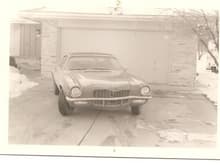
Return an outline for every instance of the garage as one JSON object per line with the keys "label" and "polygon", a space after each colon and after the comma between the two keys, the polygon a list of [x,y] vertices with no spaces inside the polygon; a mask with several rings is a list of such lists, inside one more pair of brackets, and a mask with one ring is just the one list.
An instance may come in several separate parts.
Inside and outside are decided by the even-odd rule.
{"label": "garage", "polygon": [[168,16],[135,16],[131,15],[127,16],[104,15],[88,14],[88,15],[69,13],[64,14],[56,12],[48,16],[44,16],[36,14],[32,19],[37,20],[41,23],[41,74],[50,78],[51,72],[60,60],[62,56],[71,52],[90,52],[109,53],[114,55],[129,72],[139,77],[144,79],[149,83],[169,85],[193,87],[194,85],[196,74],[196,62],[197,40],[196,36],[191,31],[190,26],[177,19],[171,18]]}
{"label": "garage", "polygon": [[62,28],[61,33],[61,55],[69,54],[67,53],[72,52],[101,52],[108,53],[112,54],[117,57],[122,65],[130,72],[144,79],[149,82],[154,83],[166,83],[168,82],[169,52],[170,48],[169,47],[170,43],[165,32],[152,32],[148,31],[126,30],[116,30],[106,29],[102,30],[98,29],[88,29],[66,28]]}

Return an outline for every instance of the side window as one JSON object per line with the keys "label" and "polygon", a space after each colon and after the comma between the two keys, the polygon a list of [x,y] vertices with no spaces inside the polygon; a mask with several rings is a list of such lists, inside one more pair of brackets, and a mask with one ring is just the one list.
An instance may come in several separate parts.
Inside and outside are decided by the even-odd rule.
{"label": "side window", "polygon": [[67,57],[65,54],[64,58],[63,56],[60,62],[59,66],[62,67],[66,61]]}

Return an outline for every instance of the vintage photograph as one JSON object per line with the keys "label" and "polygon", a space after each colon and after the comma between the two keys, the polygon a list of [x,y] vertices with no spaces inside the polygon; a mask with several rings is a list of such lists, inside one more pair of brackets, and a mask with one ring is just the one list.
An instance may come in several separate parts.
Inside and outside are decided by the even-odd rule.
{"label": "vintage photograph", "polygon": [[83,146],[145,147],[166,148],[215,148],[217,144],[217,106],[219,54],[219,11],[203,9],[149,8],[135,9],[128,5],[126,0],[110,0],[96,8],[82,7],[78,8],[61,2],[56,7],[52,3],[45,5],[40,5],[36,8],[27,8],[19,11],[10,23],[10,72],[9,76],[10,82],[8,130],[8,144]]}

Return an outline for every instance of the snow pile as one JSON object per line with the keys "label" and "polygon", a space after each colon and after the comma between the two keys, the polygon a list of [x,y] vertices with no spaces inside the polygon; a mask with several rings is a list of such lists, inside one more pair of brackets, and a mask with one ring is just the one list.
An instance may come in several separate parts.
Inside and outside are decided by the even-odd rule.
{"label": "snow pile", "polygon": [[39,84],[35,82],[32,82],[29,80],[28,79],[25,75],[19,73],[18,69],[14,68],[15,67],[10,67],[10,97],[13,98],[21,95],[23,91],[24,91],[37,85]]}
{"label": "snow pile", "polygon": [[20,68],[22,68],[28,70],[40,70],[40,60],[34,59],[19,58],[16,58],[16,62]]}
{"label": "snow pile", "polygon": [[214,102],[215,105],[217,105],[217,97],[218,89],[217,91],[218,87],[218,74],[214,73],[210,71],[207,70],[203,72],[198,74],[197,80],[200,85],[199,85],[198,89],[207,96],[210,100]]}
{"label": "snow pile", "polygon": [[[217,97],[218,89],[217,91],[218,83],[218,74],[212,72],[210,71],[212,70],[207,70],[208,67],[210,69],[210,66],[215,66],[212,59],[210,59],[211,57],[206,52],[205,55],[204,53],[200,59],[201,60],[197,60],[197,71],[198,75],[196,79],[197,79],[198,87],[199,90],[207,96],[210,100],[214,102],[215,105],[217,105]],[[217,53],[216,56],[218,55]]]}
{"label": "snow pile", "polygon": [[197,69],[196,67],[198,73],[202,73],[206,72],[207,67],[208,69],[208,64],[209,62],[208,61],[207,54],[203,55],[198,61],[197,59],[197,67],[196,65]]}

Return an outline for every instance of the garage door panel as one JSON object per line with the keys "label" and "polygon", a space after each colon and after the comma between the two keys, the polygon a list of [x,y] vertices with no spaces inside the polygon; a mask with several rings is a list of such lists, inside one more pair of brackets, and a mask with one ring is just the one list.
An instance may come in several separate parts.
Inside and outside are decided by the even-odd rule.
{"label": "garage door panel", "polygon": [[61,55],[71,52],[97,52],[110,53],[116,56],[119,60],[128,70],[130,72],[145,79],[149,82],[160,83],[167,83],[168,61],[169,47],[169,43],[167,39],[165,34],[161,32],[151,32],[129,31],[105,30],[79,29],[65,28],[61,30]]}

